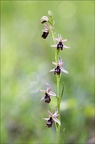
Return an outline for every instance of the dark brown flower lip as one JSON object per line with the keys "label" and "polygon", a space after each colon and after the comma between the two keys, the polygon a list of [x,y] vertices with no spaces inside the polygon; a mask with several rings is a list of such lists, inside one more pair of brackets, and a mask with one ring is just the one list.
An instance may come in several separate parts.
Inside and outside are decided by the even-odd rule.
{"label": "dark brown flower lip", "polygon": [[49,31],[44,31],[42,35],[42,38],[45,39],[46,39],[49,33]]}

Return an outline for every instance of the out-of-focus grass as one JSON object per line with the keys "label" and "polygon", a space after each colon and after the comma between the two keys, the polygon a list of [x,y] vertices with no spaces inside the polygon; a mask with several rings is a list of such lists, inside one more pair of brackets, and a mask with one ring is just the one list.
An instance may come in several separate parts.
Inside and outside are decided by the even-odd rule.
{"label": "out-of-focus grass", "polygon": [[[40,22],[40,18],[44,15],[47,15],[47,11],[50,10],[54,13],[55,27],[56,32],[62,34],[63,39],[67,38],[68,42],[65,43],[71,47],[71,48],[60,52],[60,54],[63,59],[64,63],[64,67],[69,71],[69,75],[62,74],[61,84],[64,79],[65,87],[64,96],[61,105],[61,111],[62,129],[66,129],[64,133],[65,143],[86,143],[89,137],[93,137],[94,127],[94,93],[95,95],[94,86],[94,20],[94,1],[12,1],[2,1],[1,4],[1,88],[2,92],[1,103],[1,143],[3,144],[7,143],[12,144],[20,144],[25,143],[29,144],[36,143],[55,143],[55,128],[49,129],[45,128],[45,123],[42,119],[43,117],[47,117],[47,113],[48,106],[41,102],[40,101],[42,94],[39,93],[39,89],[44,89],[43,81],[45,80],[51,84],[52,89],[56,92],[56,83],[55,76],[48,71],[54,66],[50,63],[54,60],[54,49],[49,47],[49,45],[53,44],[50,34],[46,40],[43,40],[41,37],[43,26]],[[53,99],[52,104],[56,101]],[[63,138],[63,132],[62,135]]]}

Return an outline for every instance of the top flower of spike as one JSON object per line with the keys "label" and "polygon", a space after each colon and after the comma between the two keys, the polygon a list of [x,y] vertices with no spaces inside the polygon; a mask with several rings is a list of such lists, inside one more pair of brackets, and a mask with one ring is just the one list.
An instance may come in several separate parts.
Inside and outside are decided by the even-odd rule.
{"label": "top flower of spike", "polygon": [[41,22],[42,24],[48,22],[48,20],[49,20],[47,16],[43,16],[41,19]]}
{"label": "top flower of spike", "polygon": [[61,50],[59,49],[63,50],[63,48],[70,48],[68,46],[64,45],[64,41],[65,42],[68,40],[66,39],[62,40],[61,34],[59,34],[57,39],[56,37],[55,39],[57,42],[57,44],[53,45],[50,46],[53,47],[57,48],[57,50]]}

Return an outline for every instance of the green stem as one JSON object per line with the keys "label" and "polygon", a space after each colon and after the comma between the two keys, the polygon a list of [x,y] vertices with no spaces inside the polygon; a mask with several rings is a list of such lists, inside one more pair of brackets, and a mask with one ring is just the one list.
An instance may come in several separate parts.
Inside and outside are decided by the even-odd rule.
{"label": "green stem", "polygon": [[[57,104],[59,116],[59,122],[60,120],[60,75],[56,75],[57,87],[57,98],[58,96],[57,100]],[[57,134],[56,132],[57,135],[57,144],[60,144],[60,125],[56,124],[55,123],[56,129]],[[59,50],[56,49],[55,52],[55,62],[58,63],[58,60]],[[55,40],[55,36],[54,31],[50,29],[50,33],[51,31],[52,38],[54,42],[54,44],[56,44]]]}

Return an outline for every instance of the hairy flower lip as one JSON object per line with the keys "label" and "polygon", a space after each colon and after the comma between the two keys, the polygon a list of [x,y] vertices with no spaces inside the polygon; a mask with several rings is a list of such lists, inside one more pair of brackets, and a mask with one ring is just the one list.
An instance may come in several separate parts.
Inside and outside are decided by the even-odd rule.
{"label": "hairy flower lip", "polygon": [[49,33],[48,31],[43,31],[42,38],[45,39],[46,39]]}
{"label": "hairy flower lip", "polygon": [[44,24],[44,29],[41,31],[43,32],[42,37],[44,39],[46,39],[49,33],[49,29],[48,25]]}

